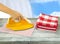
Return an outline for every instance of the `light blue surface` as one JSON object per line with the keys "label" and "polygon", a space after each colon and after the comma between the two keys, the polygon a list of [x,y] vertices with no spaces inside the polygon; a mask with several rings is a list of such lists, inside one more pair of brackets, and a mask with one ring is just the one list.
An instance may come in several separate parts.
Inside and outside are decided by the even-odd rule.
{"label": "light blue surface", "polygon": [[[53,13],[54,12],[60,12],[60,0],[30,0],[31,5],[33,14],[33,17],[39,16],[40,13],[44,13],[49,15]],[[57,15],[58,15],[58,14],[57,13]]]}

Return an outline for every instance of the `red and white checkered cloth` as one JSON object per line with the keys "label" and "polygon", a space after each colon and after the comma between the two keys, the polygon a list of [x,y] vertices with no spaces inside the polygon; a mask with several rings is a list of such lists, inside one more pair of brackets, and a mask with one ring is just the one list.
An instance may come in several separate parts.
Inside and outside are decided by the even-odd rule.
{"label": "red and white checkered cloth", "polygon": [[37,20],[36,27],[37,28],[48,30],[51,30],[56,31],[56,30],[58,26],[58,17],[56,16],[47,15],[42,13]]}

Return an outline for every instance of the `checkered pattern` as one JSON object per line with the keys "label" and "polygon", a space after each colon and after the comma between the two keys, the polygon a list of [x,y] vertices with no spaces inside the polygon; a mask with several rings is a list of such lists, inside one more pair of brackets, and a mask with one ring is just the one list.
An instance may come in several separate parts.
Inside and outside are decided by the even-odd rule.
{"label": "checkered pattern", "polygon": [[39,17],[36,24],[36,27],[39,28],[43,29],[56,31],[56,30],[58,26],[58,17],[54,16],[47,15],[42,13]]}

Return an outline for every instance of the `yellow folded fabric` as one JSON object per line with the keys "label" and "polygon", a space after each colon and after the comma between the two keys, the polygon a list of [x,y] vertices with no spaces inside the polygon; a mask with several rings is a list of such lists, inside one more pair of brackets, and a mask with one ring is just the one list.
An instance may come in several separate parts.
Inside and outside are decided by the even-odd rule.
{"label": "yellow folded fabric", "polygon": [[14,22],[16,21],[12,20],[12,18],[9,18],[8,21],[7,25],[6,23],[6,28],[8,28],[12,30],[18,31],[19,30],[26,30],[30,28],[33,28],[34,27],[33,24],[28,21],[28,19],[20,19],[20,21],[18,22]]}

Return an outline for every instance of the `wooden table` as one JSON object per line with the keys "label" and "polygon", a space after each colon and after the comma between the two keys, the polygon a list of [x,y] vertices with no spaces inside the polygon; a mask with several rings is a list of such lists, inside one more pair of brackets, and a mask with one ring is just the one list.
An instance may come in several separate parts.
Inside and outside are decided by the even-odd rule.
{"label": "wooden table", "polygon": [[[45,43],[48,44],[49,43],[49,44],[53,44],[54,43],[55,44],[55,43],[58,43],[58,41],[60,41],[60,26],[58,28],[57,32],[50,32],[50,31],[39,31],[38,29],[34,29],[34,31],[31,37],[21,36],[21,35],[14,35],[14,34],[9,34],[9,33],[2,33],[0,32],[0,42],[2,42],[2,44],[4,43],[8,43],[11,42],[11,43],[20,43],[21,42],[21,44],[29,44],[30,42],[31,44],[40,44],[40,43],[45,44]],[[30,20],[35,23],[37,19],[37,18],[29,18]],[[6,22],[7,21],[7,19],[5,19],[2,21],[2,26],[4,24],[4,22]],[[38,43],[37,42],[31,42],[31,41],[39,41]],[[17,42],[17,41],[20,41],[20,42]],[[25,42],[22,42],[22,41],[25,41]],[[26,41],[29,41],[29,42],[26,42]],[[56,41],[56,42],[53,42],[53,41]],[[60,20],[59,21],[60,22]],[[44,42],[44,41],[46,41]],[[60,18],[59,18],[60,19]],[[1,24],[1,23],[0,23]],[[60,24],[59,24],[60,25]],[[0,26],[1,27],[1,26]],[[15,42],[16,41],[16,42]],[[48,42],[47,42],[48,41]]]}

